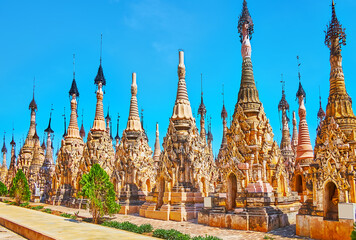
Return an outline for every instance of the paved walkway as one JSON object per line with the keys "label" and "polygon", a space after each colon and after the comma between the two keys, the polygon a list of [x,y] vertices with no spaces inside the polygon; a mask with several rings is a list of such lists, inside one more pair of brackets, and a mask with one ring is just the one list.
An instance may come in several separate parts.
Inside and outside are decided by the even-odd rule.
{"label": "paved walkway", "polygon": [[0,225],[0,239],[5,240],[23,240],[26,239],[21,236]]}
{"label": "paved walkway", "polygon": [[89,223],[73,221],[74,220],[38,211],[10,205],[4,203],[0,203],[0,218],[6,219],[10,221],[26,227],[37,232],[44,234],[55,239],[73,239],[80,240],[99,239],[103,240],[110,239],[128,239],[126,240],[134,239],[143,240],[156,239],[150,237],[120,230],[111,228]]}
{"label": "paved walkway", "polygon": [[[287,240],[298,239],[309,239],[307,238],[303,238],[295,235],[295,224],[287,227],[274,230],[268,233],[257,232],[251,231],[246,231],[226,229],[219,228],[201,225],[202,224],[197,224],[196,220],[185,222],[165,221],[152,219],[141,217],[137,215],[127,215],[115,214],[112,219],[120,222],[127,221],[139,225],[147,223],[151,224],[155,229],[163,228],[164,229],[175,229],[183,233],[188,234],[192,236],[199,236],[211,235],[216,236],[225,240],[237,240],[241,239],[248,240],[255,240],[264,239],[266,236],[271,237],[276,240],[289,239]],[[82,210],[60,206],[56,206],[45,204],[39,204],[45,206],[45,208],[52,208],[50,209],[73,214],[79,210],[79,216],[84,217],[91,217],[91,216],[88,210]]]}

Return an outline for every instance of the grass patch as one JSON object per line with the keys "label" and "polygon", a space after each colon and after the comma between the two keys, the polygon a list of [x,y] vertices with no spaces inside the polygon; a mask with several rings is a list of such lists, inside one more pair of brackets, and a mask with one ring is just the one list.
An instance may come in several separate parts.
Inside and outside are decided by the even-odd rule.
{"label": "grass patch", "polygon": [[36,210],[40,210],[44,208],[43,206],[33,206],[35,207],[30,207],[31,209]]}
{"label": "grass patch", "polygon": [[25,202],[25,203],[20,204],[21,207],[29,207],[29,202]]}
{"label": "grass patch", "polygon": [[43,210],[43,212],[50,213],[52,213],[52,210],[48,208],[47,208]]}
{"label": "grass patch", "polygon": [[265,235],[263,239],[272,240],[276,239],[267,235]]}
{"label": "grass patch", "polygon": [[59,215],[66,218],[71,218],[72,215],[67,213],[63,213]]}

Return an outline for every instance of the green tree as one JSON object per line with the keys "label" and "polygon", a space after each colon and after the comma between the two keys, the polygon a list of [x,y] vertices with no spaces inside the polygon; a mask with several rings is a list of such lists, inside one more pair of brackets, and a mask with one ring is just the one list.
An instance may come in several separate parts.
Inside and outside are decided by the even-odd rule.
{"label": "green tree", "polygon": [[113,184],[110,182],[108,174],[101,168],[99,164],[94,164],[88,174],[84,174],[80,182],[82,188],[79,195],[89,199],[90,203],[89,205],[89,209],[92,214],[94,223],[98,223],[99,218],[107,214],[111,215],[119,212],[120,206],[115,200],[115,193]]}
{"label": "green tree", "polygon": [[12,185],[10,189],[10,196],[15,198],[16,203],[20,205],[21,201],[29,201],[30,199],[31,194],[27,180],[25,175],[21,169],[19,169],[13,179]]}
{"label": "green tree", "polygon": [[6,185],[2,182],[0,180],[0,196],[4,196],[7,195],[8,191]]}
{"label": "green tree", "polygon": [[351,236],[351,240],[356,240],[356,224],[354,224],[354,228],[352,232],[351,233],[350,238]]}

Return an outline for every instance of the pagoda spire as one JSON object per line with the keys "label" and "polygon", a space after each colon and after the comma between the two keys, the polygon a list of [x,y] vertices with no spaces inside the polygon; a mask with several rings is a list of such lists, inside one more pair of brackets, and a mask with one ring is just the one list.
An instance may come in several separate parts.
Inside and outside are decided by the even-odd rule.
{"label": "pagoda spire", "polygon": [[[280,146],[281,151],[284,158],[285,164],[287,166],[290,168],[294,163],[293,159],[294,155],[294,153],[292,149],[291,142],[289,124],[289,119],[287,115],[287,111],[289,111],[289,105],[286,99],[285,90],[285,82],[283,79],[283,73],[282,76],[282,81],[281,79],[282,87],[282,97],[278,105],[278,111],[281,112],[282,116],[282,137],[281,141]],[[290,173],[289,171],[288,174]]]}
{"label": "pagoda spire", "polygon": [[238,25],[238,31],[240,35],[240,40],[242,44],[241,49],[241,54],[243,59],[241,80],[239,93],[238,94],[238,104],[242,107],[245,112],[258,113],[260,108],[261,104],[258,93],[255,83],[251,58],[251,47],[250,40],[252,37],[254,25],[252,19],[248,10],[246,0],[244,0],[242,12],[239,18]]}
{"label": "pagoda spire", "polygon": [[282,114],[282,138],[280,148],[283,149],[291,149],[291,145],[290,147],[291,141],[290,137],[289,124],[289,119],[287,116],[287,111],[289,111],[289,105],[286,99],[285,90],[285,83],[283,79],[283,73],[282,75],[282,81],[281,79],[282,87],[282,97],[278,105],[278,112],[279,110]]}
{"label": "pagoda spire", "polygon": [[356,118],[353,112],[352,107],[352,101],[347,92],[346,89],[343,70],[342,67],[342,61],[341,50],[342,46],[346,45],[346,39],[345,28],[343,28],[336,16],[335,5],[334,1],[332,1],[332,16],[327,29],[325,32],[325,44],[330,50],[330,64],[331,68],[330,73],[330,88],[328,102],[326,109],[326,117],[333,117],[339,125],[342,130],[348,132],[356,129]]}
{"label": "pagoda spire", "polygon": [[37,106],[35,99],[35,80],[34,78],[33,85],[33,97],[29,105],[29,109],[31,110],[30,127],[26,138],[25,143],[34,136],[36,129],[36,113],[38,109]]}
{"label": "pagoda spire", "polygon": [[207,137],[209,149],[212,151],[212,146],[213,136],[211,130],[211,115],[208,123],[208,130]]}
{"label": "pagoda spire", "polygon": [[299,87],[296,96],[298,100],[299,106],[298,115],[299,113],[299,127],[298,142],[296,154],[296,163],[298,163],[302,164],[305,160],[309,159],[313,159],[313,151],[312,146],[310,141],[310,137],[309,133],[308,126],[306,119],[306,109],[304,103],[304,99],[306,98],[306,94],[304,90],[300,81],[299,82]]}
{"label": "pagoda spire", "polygon": [[107,133],[110,133],[110,125],[111,119],[109,111],[110,111],[109,106],[108,107],[107,116],[105,117],[106,123],[106,129]]}
{"label": "pagoda spire", "polygon": [[318,125],[320,124],[325,117],[326,114],[325,113],[322,107],[321,97],[320,90],[320,86],[319,89],[319,110],[317,114],[318,121]]}
{"label": "pagoda spire", "polygon": [[[101,54],[102,50],[100,50],[100,62],[97,74],[94,80],[94,84],[97,85],[96,98],[97,96],[96,111],[93,126],[90,131],[106,131],[104,114],[103,105],[103,97],[104,93],[102,88],[106,85],[106,80],[103,73],[102,64],[102,58]],[[100,49],[102,49],[102,33],[101,36],[101,40]]]}
{"label": "pagoda spire", "polygon": [[45,164],[53,166],[54,164],[53,158],[52,145],[52,141],[51,137],[54,132],[51,128],[51,119],[53,108],[51,108],[50,116],[49,121],[48,127],[45,129],[45,133],[47,133],[47,143],[45,157]]}
{"label": "pagoda spire", "polygon": [[137,94],[136,73],[132,73],[131,95],[130,108],[128,120],[126,130],[124,131],[142,131],[142,128],[139,113],[137,99],[136,94],[137,96]]}
{"label": "pagoda spire", "polygon": [[83,140],[85,136],[85,131],[83,123],[83,111],[85,110],[82,110],[82,121],[80,131],[80,135]]}
{"label": "pagoda spire", "polygon": [[119,123],[120,115],[118,112],[117,121],[117,132],[115,137],[116,143],[116,147],[118,147],[120,139],[119,134]]}
{"label": "pagoda spire", "polygon": [[[70,100],[71,105],[71,109],[70,122],[68,127],[67,132],[64,138],[80,138],[78,125],[77,118],[78,117],[77,110],[77,98],[79,98],[79,93],[76,82],[75,77],[75,71],[73,71],[73,78],[71,87],[69,91],[69,95],[71,98],[71,102]],[[75,64],[75,56],[73,53],[73,67]]]}
{"label": "pagoda spire", "polygon": [[160,147],[159,134],[159,126],[157,122],[156,125],[156,136],[154,148],[155,148],[154,151],[153,158],[154,162],[158,162],[159,160],[160,155],[161,151]]}
{"label": "pagoda spire", "polygon": [[292,119],[293,127],[293,132],[292,136],[291,145],[295,156],[296,154],[298,143],[298,136],[297,121],[295,111],[293,111],[293,121]]}
{"label": "pagoda spire", "polygon": [[[16,166],[16,155],[15,148],[16,144],[14,140],[14,130],[13,128],[12,139],[10,143],[11,147],[11,155],[10,162],[9,171],[10,169],[14,170]],[[14,176],[10,176],[11,181],[12,179],[12,177]],[[9,176],[8,177],[9,179]]]}
{"label": "pagoda spire", "polygon": [[6,162],[6,158],[7,150],[5,142],[5,131],[4,133],[3,142],[3,146],[1,150],[1,151],[3,154],[3,160],[2,165],[3,169],[5,167],[7,168]]}
{"label": "pagoda spire", "polygon": [[192,112],[188,96],[185,79],[185,73],[184,56],[184,52],[183,50],[179,50],[179,55],[178,76],[179,80],[178,82],[178,86],[176,99],[175,104],[173,109],[173,113],[171,119],[174,120],[188,119],[187,120],[193,119]]}
{"label": "pagoda spire", "polygon": [[201,137],[204,141],[205,142],[206,131],[205,130],[205,122],[206,108],[203,101],[203,93],[202,76],[202,72],[201,74],[201,102],[198,109],[198,114],[201,116],[200,121],[200,130],[201,128],[200,135]]}
{"label": "pagoda spire", "polygon": [[222,139],[221,148],[223,148],[227,146],[227,140],[226,136],[227,130],[227,120],[226,122],[227,117],[227,113],[224,103],[224,86],[223,84],[223,89],[222,93],[223,99],[223,105],[221,113],[221,118],[223,121],[223,135]]}

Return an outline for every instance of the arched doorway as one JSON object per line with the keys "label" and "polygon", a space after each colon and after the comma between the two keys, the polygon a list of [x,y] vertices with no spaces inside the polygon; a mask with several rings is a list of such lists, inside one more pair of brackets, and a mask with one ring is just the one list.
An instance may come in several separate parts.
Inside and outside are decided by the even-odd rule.
{"label": "arched doorway", "polygon": [[338,220],[338,210],[339,194],[338,190],[336,186],[333,182],[329,182],[325,185],[324,192],[324,218],[330,220]]}
{"label": "arched doorway", "polygon": [[147,179],[146,182],[146,190],[147,192],[151,192],[151,188],[150,179]]}
{"label": "arched doorway", "polygon": [[163,204],[163,200],[165,189],[165,182],[164,178],[160,178],[158,188],[158,194],[157,205],[157,209],[161,207]]}
{"label": "arched doorway", "polygon": [[281,174],[279,178],[280,193],[284,196],[286,196],[285,181],[284,176]]}
{"label": "arched doorway", "polygon": [[296,177],[295,184],[295,189],[298,193],[300,196],[303,192],[303,186],[302,177],[299,173]]}
{"label": "arched doorway", "polygon": [[235,174],[234,173],[230,173],[227,180],[227,202],[226,204],[227,210],[233,210],[236,206],[236,202],[237,184],[237,179]]}

